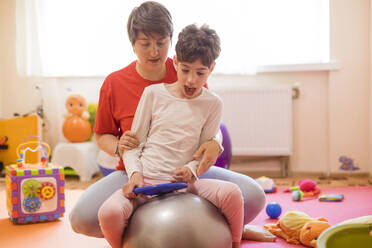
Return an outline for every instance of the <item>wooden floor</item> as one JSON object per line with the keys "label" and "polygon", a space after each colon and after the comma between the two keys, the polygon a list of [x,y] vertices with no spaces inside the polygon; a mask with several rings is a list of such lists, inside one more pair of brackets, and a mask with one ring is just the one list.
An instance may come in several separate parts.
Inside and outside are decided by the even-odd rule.
{"label": "wooden floor", "polygon": [[10,222],[6,208],[5,191],[4,187],[0,187],[0,247],[19,248],[33,247],[34,248],[48,248],[52,247],[57,248],[72,248],[76,247],[103,248],[110,247],[105,239],[101,239],[89,237],[83,235],[77,234],[71,229],[68,218],[68,214],[77,200],[84,190],[65,190],[66,213],[65,216],[56,221],[32,224],[17,225]]}

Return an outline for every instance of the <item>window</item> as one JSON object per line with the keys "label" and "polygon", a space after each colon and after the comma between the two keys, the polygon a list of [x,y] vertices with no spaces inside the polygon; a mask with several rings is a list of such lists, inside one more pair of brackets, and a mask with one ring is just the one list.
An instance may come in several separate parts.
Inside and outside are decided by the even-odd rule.
{"label": "window", "polygon": [[[192,23],[202,24],[206,23],[217,31],[221,38],[222,50],[221,54],[217,61],[215,72],[227,74],[241,74],[254,73],[257,65],[287,64],[325,62],[329,61],[329,1],[323,0],[232,0],[228,1],[216,0],[190,0],[186,1],[158,0],[168,8],[172,15],[175,29],[172,47],[168,53],[171,58],[174,54],[174,48],[179,31],[185,26]],[[20,72],[25,75],[50,76],[54,77],[65,76],[103,76],[126,65],[136,59],[127,36],[126,29],[127,19],[131,10],[144,1],[123,0],[17,0],[17,61]]]}

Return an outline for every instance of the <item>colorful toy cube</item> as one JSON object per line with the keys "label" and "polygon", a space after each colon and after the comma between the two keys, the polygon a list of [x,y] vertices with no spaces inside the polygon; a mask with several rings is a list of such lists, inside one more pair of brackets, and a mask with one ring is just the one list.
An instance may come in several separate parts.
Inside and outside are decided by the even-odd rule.
{"label": "colorful toy cube", "polygon": [[17,165],[9,165],[6,170],[6,182],[7,204],[8,212],[12,222],[18,223],[37,222],[56,219],[63,216],[65,210],[64,203],[64,188],[65,184],[64,177],[63,168],[51,166],[47,168],[35,168],[29,169],[21,168],[17,168]]}
{"label": "colorful toy cube", "polygon": [[[47,156],[43,156],[40,163],[34,164],[26,164],[24,158],[25,153],[20,148],[20,159],[17,160],[17,164],[7,166],[6,171],[6,201],[8,212],[12,222],[17,223],[30,223],[55,220],[63,216],[65,209],[65,200],[64,193],[65,181],[63,168],[47,162]],[[39,142],[43,147],[47,144]],[[48,154],[49,154],[50,149],[48,145]],[[30,149],[33,151],[38,149]]]}

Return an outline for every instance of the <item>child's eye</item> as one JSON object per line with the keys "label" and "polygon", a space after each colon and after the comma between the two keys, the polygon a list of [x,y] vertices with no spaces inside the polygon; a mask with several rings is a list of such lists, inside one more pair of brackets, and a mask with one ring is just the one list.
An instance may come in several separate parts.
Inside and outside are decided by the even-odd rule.
{"label": "child's eye", "polygon": [[183,74],[184,73],[188,73],[189,71],[190,70],[182,69]]}
{"label": "child's eye", "polygon": [[160,47],[164,46],[165,43],[163,42],[159,42],[156,44]]}
{"label": "child's eye", "polygon": [[144,47],[149,47],[150,45],[150,43],[144,43],[140,45]]}
{"label": "child's eye", "polygon": [[206,73],[201,72],[197,72],[197,75],[202,76]]}

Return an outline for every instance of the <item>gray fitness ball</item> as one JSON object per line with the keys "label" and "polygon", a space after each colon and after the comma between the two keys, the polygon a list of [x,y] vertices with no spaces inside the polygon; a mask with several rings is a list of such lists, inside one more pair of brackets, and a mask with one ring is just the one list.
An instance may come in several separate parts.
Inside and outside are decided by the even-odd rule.
{"label": "gray fitness ball", "polygon": [[169,193],[169,194],[158,196],[153,198],[137,208],[134,212],[125,231],[124,236],[123,248],[226,248],[231,247],[231,233],[228,225],[224,217],[216,207],[208,201],[191,193]]}

